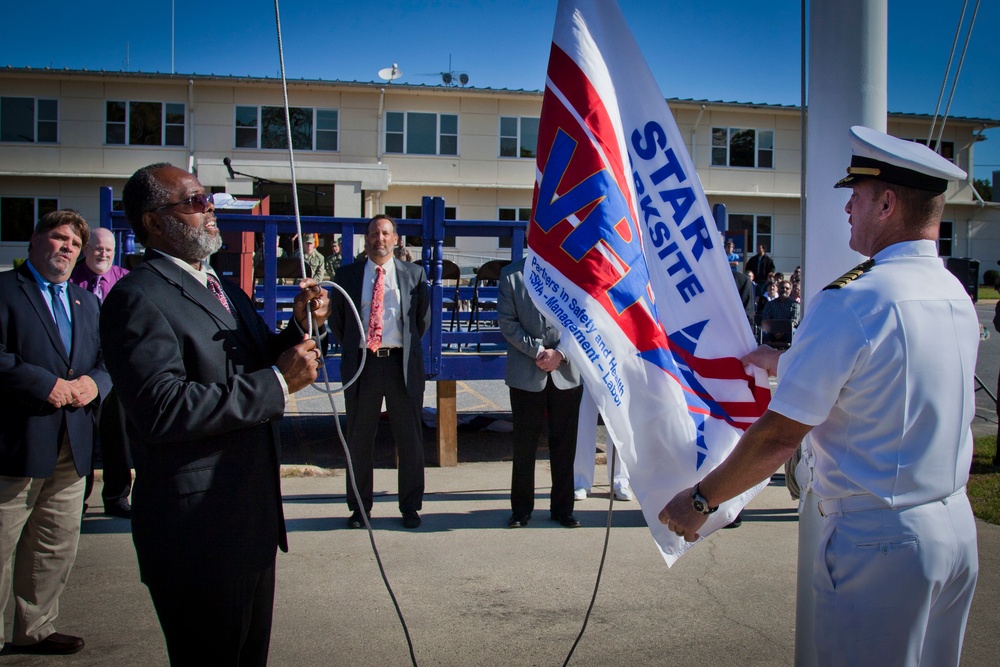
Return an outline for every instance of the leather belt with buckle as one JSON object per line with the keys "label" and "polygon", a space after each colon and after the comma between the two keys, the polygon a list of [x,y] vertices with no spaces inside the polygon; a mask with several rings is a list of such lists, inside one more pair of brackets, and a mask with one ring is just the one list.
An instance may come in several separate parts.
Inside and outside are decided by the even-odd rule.
{"label": "leather belt with buckle", "polygon": [[401,350],[401,348],[397,347],[389,347],[387,348],[380,348],[375,351],[375,356],[379,358],[387,357]]}

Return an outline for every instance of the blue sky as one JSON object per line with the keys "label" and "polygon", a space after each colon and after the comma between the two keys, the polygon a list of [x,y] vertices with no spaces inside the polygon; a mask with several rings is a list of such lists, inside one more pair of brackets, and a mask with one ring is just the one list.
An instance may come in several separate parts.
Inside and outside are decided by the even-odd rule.
{"label": "blue sky", "polygon": [[[542,89],[556,6],[556,0],[429,0],[421,3],[395,0],[284,0],[280,5],[287,77],[361,81],[378,80],[378,71],[397,62],[403,73],[400,83],[434,85],[447,69],[468,74],[472,86],[536,90]],[[790,0],[621,0],[622,9],[666,97],[799,105],[800,1]],[[122,70],[135,70],[171,72],[171,0],[80,2],[76,0],[43,0],[4,7],[5,25],[27,28],[7,31],[0,45],[0,66]],[[175,0],[174,72],[278,77],[277,40],[273,0]],[[933,114],[964,0],[889,0],[889,111]],[[994,42],[1000,31],[1000,2],[982,2],[950,115],[1000,119],[1000,64]],[[1000,167],[1000,131],[987,132],[989,140],[976,146],[976,177],[985,178]],[[964,21],[967,25],[976,0],[971,1]]]}

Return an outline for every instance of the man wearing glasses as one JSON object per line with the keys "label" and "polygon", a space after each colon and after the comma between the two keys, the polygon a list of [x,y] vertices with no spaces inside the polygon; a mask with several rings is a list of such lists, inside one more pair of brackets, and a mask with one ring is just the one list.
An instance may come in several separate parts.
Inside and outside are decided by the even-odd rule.
{"label": "man wearing glasses", "polygon": [[786,280],[778,283],[778,297],[768,302],[764,307],[762,315],[762,319],[767,320],[791,320],[794,327],[798,326],[799,318],[799,304],[791,298],[792,286],[790,282]]}
{"label": "man wearing glasses", "polygon": [[324,327],[329,303],[326,293],[311,279],[300,282],[301,292],[295,297],[293,322],[277,335],[257,316],[252,301],[235,286],[219,279],[205,260],[222,246],[212,202],[195,176],[164,162],[139,169],[122,190],[125,213],[139,241],[146,247],[145,259],[108,294],[101,314],[101,336],[104,348],[113,350],[106,363],[128,416],[136,475],[132,498],[132,528],[142,581],[147,585],[162,627],[171,664],[266,664],[269,645],[277,548],[287,551],[279,477],[279,424],[288,396],[315,381],[321,356],[315,340],[303,334]]}

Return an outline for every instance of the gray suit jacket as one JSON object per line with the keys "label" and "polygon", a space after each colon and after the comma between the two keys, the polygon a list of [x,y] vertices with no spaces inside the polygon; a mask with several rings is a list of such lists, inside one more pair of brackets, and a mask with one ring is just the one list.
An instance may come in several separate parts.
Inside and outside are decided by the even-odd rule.
{"label": "gray suit jacket", "polygon": [[551,374],[555,386],[561,389],[568,389],[580,385],[580,374],[567,360],[550,374],[538,368],[535,362],[537,355],[545,349],[557,348],[560,338],[560,332],[541,313],[534,305],[525,287],[523,271],[525,263],[523,259],[509,265],[502,270],[499,281],[498,314],[499,326],[508,343],[505,381],[508,386],[526,391],[539,392],[545,388],[547,379]]}
{"label": "gray suit jacket", "polygon": [[[408,394],[415,397],[423,396],[425,380],[421,339],[430,324],[430,312],[426,274],[421,266],[393,259],[401,302],[404,366],[404,380]],[[339,290],[333,289],[331,293],[331,310],[327,325],[334,338],[342,346],[341,365],[341,377],[343,382],[350,380],[358,370],[364,338],[345,299]],[[364,268],[367,259],[342,266],[335,275],[334,282],[344,288],[361,316]],[[357,395],[358,387],[356,382],[345,390],[345,398],[352,398]]]}

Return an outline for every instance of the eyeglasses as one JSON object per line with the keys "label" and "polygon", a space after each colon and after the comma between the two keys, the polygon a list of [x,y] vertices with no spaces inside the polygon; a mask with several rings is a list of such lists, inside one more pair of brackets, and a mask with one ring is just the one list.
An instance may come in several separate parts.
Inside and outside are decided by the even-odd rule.
{"label": "eyeglasses", "polygon": [[212,204],[212,197],[203,193],[199,193],[187,199],[178,202],[166,204],[150,210],[153,212],[157,212],[167,208],[178,207],[186,207],[185,213],[200,213],[205,212],[208,208],[209,204]]}

